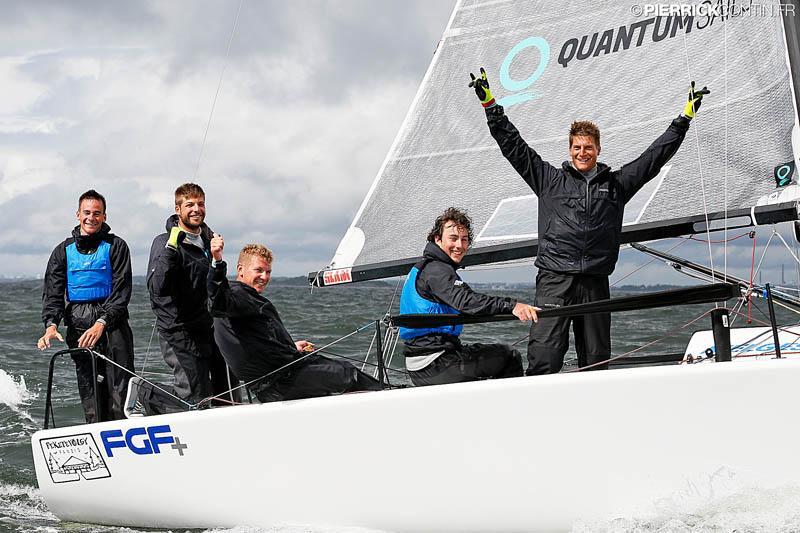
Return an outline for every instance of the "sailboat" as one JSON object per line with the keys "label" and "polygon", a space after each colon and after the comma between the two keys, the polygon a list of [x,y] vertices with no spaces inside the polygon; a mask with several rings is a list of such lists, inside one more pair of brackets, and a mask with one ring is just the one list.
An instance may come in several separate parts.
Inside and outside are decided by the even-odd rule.
{"label": "sailboat", "polygon": [[[800,477],[799,428],[788,420],[787,409],[800,401],[800,358],[774,353],[799,336],[799,328],[738,328],[730,335],[735,362],[724,362],[717,338],[710,334],[691,339],[684,359],[701,364],[640,367],[414,388],[157,416],[39,431],[31,438],[39,488],[50,510],[63,520],[158,528],[301,524],[356,526],[394,531],[503,531],[569,529],[573,524],[648,514],[663,505],[709,501],[724,487],[765,489],[796,485]],[[531,145],[552,162],[564,156],[568,123],[575,117],[600,123],[612,168],[636,157],[681,109],[684,88],[692,78],[713,88],[678,155],[626,207],[623,236],[625,244],[798,220],[797,164],[800,153],[800,98],[799,1],[752,4],[735,1],[691,2],[692,13],[649,13],[649,4],[633,6],[614,1],[556,3],[532,0],[458,1],[400,132],[329,266],[308,276],[316,287],[405,275],[417,259],[431,220],[446,207],[456,204],[469,210],[479,231],[464,266],[525,261],[536,255],[536,199],[498,152],[467,83],[467,74],[481,66],[496,74],[495,96]],[[740,283],[717,265],[705,266],[651,251],[665,261],[712,283],[680,294],[683,300],[721,302],[756,294],[752,282]],[[374,477],[360,475],[366,451],[392,463],[390,472],[376,467]],[[631,300],[611,299],[610,306],[640,305]],[[792,306],[792,298],[775,292],[776,300]]]}

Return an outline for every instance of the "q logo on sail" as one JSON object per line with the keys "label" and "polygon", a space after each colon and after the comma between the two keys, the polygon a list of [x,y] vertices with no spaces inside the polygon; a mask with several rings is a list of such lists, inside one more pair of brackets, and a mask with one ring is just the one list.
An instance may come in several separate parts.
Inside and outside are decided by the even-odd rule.
{"label": "q logo on sail", "polygon": [[[550,55],[550,46],[544,38],[538,37],[529,37],[516,44],[508,53],[502,62],[499,73],[499,79],[502,86],[507,90],[514,93],[497,100],[497,103],[507,108],[516,104],[537,98],[541,95],[530,89],[535,82],[539,79],[544,72],[548,64]],[[539,53],[539,62],[537,67],[529,77],[523,80],[516,80],[511,77],[510,70],[511,64],[517,55],[528,48],[536,48]]]}
{"label": "q logo on sail", "polygon": [[774,172],[774,177],[777,187],[783,187],[794,183],[793,177],[795,170],[795,164],[793,160],[789,162],[775,167]]}

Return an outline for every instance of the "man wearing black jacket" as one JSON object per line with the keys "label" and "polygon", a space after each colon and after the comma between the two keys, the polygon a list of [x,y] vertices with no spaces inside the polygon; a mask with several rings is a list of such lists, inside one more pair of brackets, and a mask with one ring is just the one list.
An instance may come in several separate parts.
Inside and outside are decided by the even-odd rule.
{"label": "man wearing black jacket", "polygon": [[[472,241],[471,221],[465,213],[455,208],[449,208],[436,220],[423,253],[423,260],[412,268],[404,284],[400,302],[400,314],[454,314],[485,315],[512,313],[522,321],[537,320],[536,308],[509,298],[496,297],[475,292],[461,280],[456,272]],[[428,328],[400,328],[400,337],[405,343],[404,355],[407,369],[413,383],[418,386],[471,381],[484,378],[497,378],[522,376],[522,364],[519,352],[504,344],[462,344],[459,337],[463,327],[459,325]]]}
{"label": "man wearing black jacket", "polygon": [[214,259],[208,278],[208,308],[214,319],[214,336],[228,364],[244,381],[261,402],[300,399],[340,393],[381,389],[380,382],[360,371],[350,363],[308,353],[314,351],[313,344],[305,340],[295,342],[285,327],[274,305],[261,294],[268,285],[272,269],[272,252],[261,244],[249,244],[242,249],[238,259],[236,280],[230,283],[226,277],[226,264],[223,260],[224,239],[216,235],[211,242],[211,252]]}
{"label": "man wearing black jacket", "polygon": [[[535,305],[544,309],[610,298],[608,277],[613,271],[618,258],[625,204],[650,180],[655,177],[679,148],[704,95],[710,93],[706,87],[696,91],[692,81],[684,111],[670,125],[637,159],[615,171],[597,160],[600,150],[600,132],[596,125],[587,121],[573,122],[569,135],[571,162],[565,162],[558,168],[544,161],[523,139],[492,96],[485,71],[481,67],[481,77],[470,82],[484,106],[490,131],[506,158],[538,197],[538,249]],[[530,330],[527,375],[556,373],[561,370],[569,339],[569,325],[572,320],[579,367],[594,370],[607,368],[611,350],[609,313],[598,313],[584,316],[544,318]]]}
{"label": "man wearing black jacket", "polygon": [[[151,247],[147,280],[151,303],[155,316],[163,357],[173,371],[174,383],[172,392],[182,400],[195,405],[205,398],[222,393],[238,385],[238,378],[229,372],[213,338],[212,320],[206,306],[206,282],[211,261],[209,248],[213,233],[205,223],[205,193],[199,185],[187,182],[175,190],[175,213],[166,220],[166,232],[155,237]],[[236,402],[242,397],[238,394],[224,396],[224,399]]]}
{"label": "man wearing black jacket", "polygon": [[[50,347],[53,339],[64,340],[57,329],[62,318],[67,326],[66,341],[69,348],[88,348],[100,352],[123,369],[97,358],[98,377],[93,375],[91,356],[83,353],[71,356],[75,362],[80,397],[87,423],[91,423],[124,418],[123,406],[128,382],[134,368],[133,336],[128,323],[128,304],[131,296],[132,280],[129,248],[123,239],[110,233],[110,228],[106,223],[106,203],[104,197],[92,189],[80,195],[77,216],[79,223],[73,230],[72,235],[53,249],[44,276],[42,317],[46,331],[37,343],[40,350]],[[94,388],[98,383],[98,407],[101,412],[95,412]]]}

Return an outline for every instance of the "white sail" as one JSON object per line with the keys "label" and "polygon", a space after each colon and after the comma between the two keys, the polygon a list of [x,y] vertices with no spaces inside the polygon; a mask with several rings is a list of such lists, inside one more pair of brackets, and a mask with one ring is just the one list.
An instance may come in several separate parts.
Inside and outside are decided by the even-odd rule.
{"label": "white sail", "polygon": [[616,169],[637,157],[682,110],[690,79],[711,89],[682,147],[666,168],[627,205],[624,224],[658,226],[661,222],[716,211],[751,208],[776,190],[776,167],[798,158],[791,145],[797,118],[780,3],[713,3],[728,9],[691,15],[649,16],[640,13],[651,4],[633,5],[614,1],[580,2],[463,0],[456,7],[433,60],[393,146],[333,260],[331,268],[360,267],[418,256],[434,217],[450,205],[465,208],[474,219],[477,237],[472,253],[493,245],[536,239],[536,197],[503,157],[489,133],[484,113],[468,84],[469,74],[485,66],[496,98],[530,145],[555,166],[568,158],[568,130],[572,120],[592,120],[601,127],[601,160]]}

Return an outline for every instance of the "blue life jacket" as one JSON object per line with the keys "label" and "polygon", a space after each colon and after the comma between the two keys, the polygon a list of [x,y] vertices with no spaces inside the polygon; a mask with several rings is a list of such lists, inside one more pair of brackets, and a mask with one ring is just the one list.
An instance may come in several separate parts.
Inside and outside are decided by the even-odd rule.
{"label": "blue life jacket", "polygon": [[104,240],[99,245],[97,250],[91,254],[84,254],[79,252],[75,242],[66,247],[67,295],[69,302],[91,302],[104,300],[111,294],[112,284],[112,269],[110,257],[110,244]]}
{"label": "blue life jacket", "polygon": [[[419,294],[416,288],[416,282],[420,269],[415,265],[410,271],[404,284],[400,302],[400,314],[459,314],[459,311],[447,305],[431,301],[424,298]],[[432,328],[400,328],[400,339],[407,340],[430,334],[447,334],[459,337],[464,325],[456,325],[454,326],[443,326]]]}

